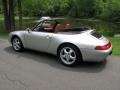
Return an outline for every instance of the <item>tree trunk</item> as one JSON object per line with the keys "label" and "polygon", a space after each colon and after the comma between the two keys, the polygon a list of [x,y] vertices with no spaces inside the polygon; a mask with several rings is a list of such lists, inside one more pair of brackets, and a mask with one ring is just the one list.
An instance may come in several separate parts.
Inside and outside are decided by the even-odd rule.
{"label": "tree trunk", "polygon": [[2,0],[3,5],[4,17],[5,26],[5,30],[10,31],[15,30],[15,24],[14,15],[14,11],[13,0]]}
{"label": "tree trunk", "polygon": [[10,31],[11,30],[10,23],[9,25],[10,20],[9,17],[10,19],[9,14],[8,1],[9,0],[2,0],[3,6],[4,18],[5,26],[5,30]]}
{"label": "tree trunk", "polygon": [[11,30],[14,31],[15,29],[15,22],[14,15],[15,17],[14,12],[13,0],[9,0],[9,10],[10,22]]}
{"label": "tree trunk", "polygon": [[18,0],[18,9],[19,15],[18,13],[19,17],[19,29],[22,29],[22,11],[21,0]]}

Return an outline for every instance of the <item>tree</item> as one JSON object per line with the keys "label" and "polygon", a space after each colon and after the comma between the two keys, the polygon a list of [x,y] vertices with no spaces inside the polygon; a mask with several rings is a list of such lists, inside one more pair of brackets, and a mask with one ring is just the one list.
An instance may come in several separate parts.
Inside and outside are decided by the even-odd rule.
{"label": "tree", "polygon": [[9,21],[10,23],[9,15],[8,4],[8,0],[2,0],[3,6],[4,18],[5,26],[5,30],[9,31],[10,30],[10,26]]}
{"label": "tree", "polygon": [[15,17],[14,13],[14,9],[13,0],[8,0],[9,2],[9,14],[10,18],[8,19],[10,19],[10,23],[11,29],[9,30],[15,30],[15,21],[14,17]]}
{"label": "tree", "polygon": [[2,13],[2,1],[0,0],[0,13]]}
{"label": "tree", "polygon": [[17,0],[18,5],[18,9],[19,15],[18,13],[19,17],[19,29],[22,29],[22,9],[21,0]]}
{"label": "tree", "polygon": [[14,15],[14,11],[13,0],[2,0],[3,5],[4,17],[5,26],[5,30],[10,31],[15,30],[15,24]]}

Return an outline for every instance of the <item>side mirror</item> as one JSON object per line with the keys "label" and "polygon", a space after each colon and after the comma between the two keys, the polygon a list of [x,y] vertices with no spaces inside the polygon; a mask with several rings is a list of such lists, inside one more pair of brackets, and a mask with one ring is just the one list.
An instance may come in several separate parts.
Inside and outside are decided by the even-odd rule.
{"label": "side mirror", "polygon": [[31,29],[30,28],[26,28],[26,29],[30,34]]}

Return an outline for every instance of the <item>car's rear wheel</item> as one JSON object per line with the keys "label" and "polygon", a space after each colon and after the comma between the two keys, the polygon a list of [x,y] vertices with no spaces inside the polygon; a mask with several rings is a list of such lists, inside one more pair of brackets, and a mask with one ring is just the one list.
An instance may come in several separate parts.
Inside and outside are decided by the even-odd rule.
{"label": "car's rear wheel", "polygon": [[24,48],[22,42],[18,37],[14,37],[12,40],[12,46],[14,50],[18,52],[23,51]]}
{"label": "car's rear wheel", "polygon": [[62,45],[58,52],[58,55],[59,59],[64,65],[69,66],[73,66],[77,64],[81,61],[82,57],[81,59],[81,54],[79,50],[78,51],[78,47],[77,49],[74,45],[65,44],[67,45]]}

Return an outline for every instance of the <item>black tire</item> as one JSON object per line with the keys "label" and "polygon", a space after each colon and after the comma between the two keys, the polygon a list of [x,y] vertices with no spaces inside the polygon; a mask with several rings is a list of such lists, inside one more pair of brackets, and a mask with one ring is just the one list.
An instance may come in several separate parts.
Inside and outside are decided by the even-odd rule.
{"label": "black tire", "polygon": [[[65,66],[75,66],[78,65],[82,61],[82,56],[80,50],[77,47],[71,44],[64,44],[64,45],[60,46],[59,50],[58,50],[58,57],[60,61],[63,65],[65,65]],[[70,56],[68,55],[68,57],[72,60],[70,57],[72,56],[72,57],[76,55],[76,58],[74,57],[75,59],[73,62],[71,61],[72,63],[66,63],[65,60],[63,59],[64,57],[61,57],[62,56],[61,53],[66,54],[62,51],[65,49],[67,50],[67,48],[73,50],[73,53],[72,52]],[[67,57],[67,54],[65,58]],[[76,54],[74,55],[74,54]],[[73,55],[72,54],[73,54]]]}
{"label": "black tire", "polygon": [[[22,42],[19,37],[15,36],[16,37],[13,37],[11,42],[12,44],[13,50],[17,51],[15,52],[20,52],[24,50],[24,48]],[[19,43],[17,47],[17,44],[14,43],[17,42]],[[15,45],[16,45],[16,46],[15,46]]]}

